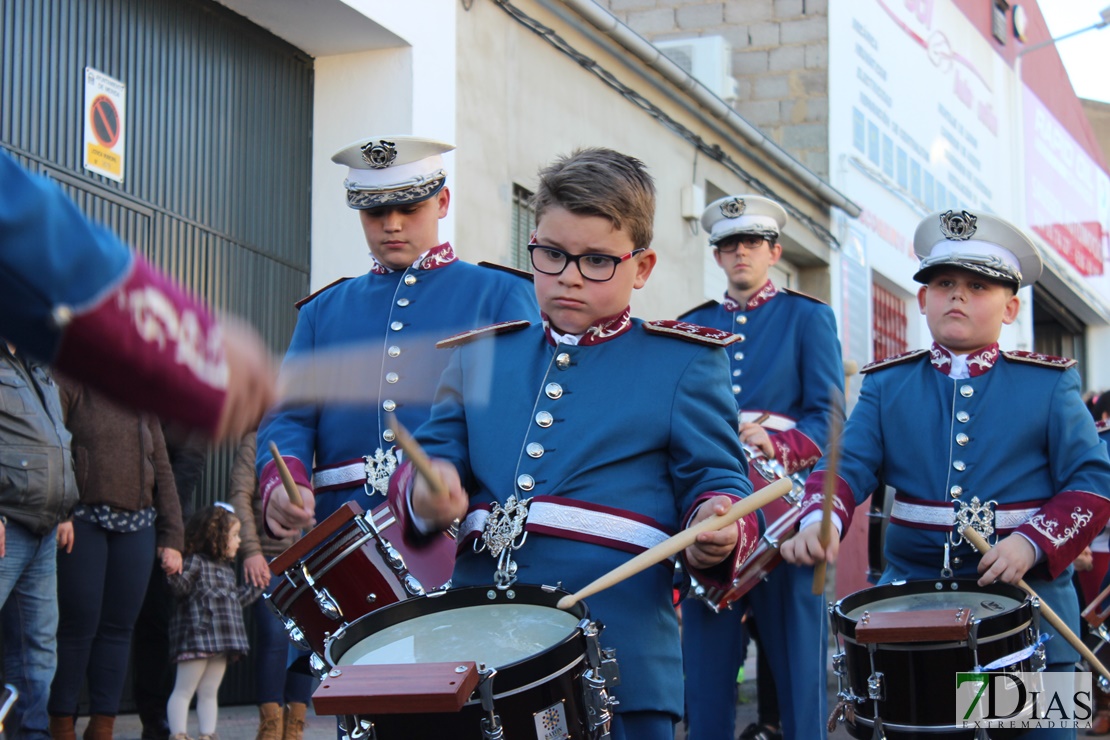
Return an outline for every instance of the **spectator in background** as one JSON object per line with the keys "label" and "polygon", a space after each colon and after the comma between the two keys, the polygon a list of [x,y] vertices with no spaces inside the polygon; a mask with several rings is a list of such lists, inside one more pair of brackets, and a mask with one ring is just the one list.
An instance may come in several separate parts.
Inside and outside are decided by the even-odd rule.
{"label": "spectator in background", "polygon": [[47,699],[56,668],[56,633],[58,622],[56,574],[56,548],[72,548],[72,523],[65,522],[77,500],[77,488],[71,461],[71,435],[64,425],[57,386],[48,369],[22,355],[14,346],[0,339],[0,599],[3,637],[4,675],[20,693],[6,723],[8,738],[47,738],[48,734]]}
{"label": "spectator in background", "polygon": [[80,500],[74,512],[74,550],[58,558],[58,666],[49,697],[52,735],[59,740],[74,740],[74,722],[82,683],[87,679],[91,718],[84,735],[85,740],[110,740],[123,688],[133,629],[140,611],[156,554],[166,574],[180,573],[183,530],[180,506],[160,424],[155,417],[125,409],[97,391],[63,378],[61,385],[62,404],[73,440],[74,460]]}
{"label": "spectator in background", "polygon": [[[166,707],[174,685],[174,669],[170,659],[169,626],[174,606],[174,599],[160,562],[154,562],[145,598],[133,633],[132,691],[142,726],[142,740],[168,740],[169,730]],[[163,431],[183,520],[192,516],[197,484],[204,472],[209,446],[204,434],[175,423],[162,423]]]}
{"label": "spectator in background", "polygon": [[[255,675],[256,699],[259,705],[259,725],[256,740],[302,740],[307,706],[316,682],[312,676],[295,670],[286,670],[289,642],[282,622],[263,599],[253,605],[255,621]],[[255,470],[257,435],[253,432],[245,436],[239,447],[232,467],[229,499],[243,525],[241,534],[244,578],[250,584],[271,591],[281,579],[269,571],[268,561],[281,554],[299,539],[300,534],[279,540],[268,537],[264,530],[261,499]]]}

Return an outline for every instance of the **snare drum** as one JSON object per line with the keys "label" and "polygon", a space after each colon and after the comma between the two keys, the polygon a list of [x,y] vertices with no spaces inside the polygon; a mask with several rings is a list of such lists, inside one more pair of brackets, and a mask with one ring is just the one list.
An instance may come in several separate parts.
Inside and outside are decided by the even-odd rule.
{"label": "snare drum", "polygon": [[346,626],[329,639],[325,656],[330,669],[312,698],[317,713],[338,715],[349,736],[379,740],[432,738],[483,738],[483,732],[500,726],[507,738],[555,737],[588,740],[608,733],[611,700],[607,689],[618,682],[615,657],[598,645],[599,625],[590,621],[586,606],[580,602],[567,612],[555,607],[565,592],[556,588],[519,585],[504,591],[489,587],[459,588],[400,602],[376,611]]}
{"label": "snare drum", "polygon": [[281,618],[292,641],[299,647],[323,655],[328,634],[378,608],[425,592],[421,584],[406,568],[405,562],[381,536],[380,531],[384,526],[380,516],[368,517],[356,503],[348,502],[270,563],[271,571],[283,578],[267,597],[269,605]]}
{"label": "snare drum", "polygon": [[[903,582],[866,589],[845,597],[830,608],[832,628],[837,637],[838,651],[832,658],[841,700],[854,704],[854,722],[849,715],[846,728],[853,737],[867,739],[876,736],[876,727],[891,740],[921,737],[928,732],[972,738],[973,732],[955,727],[955,674],[999,663],[994,669],[1039,670],[1043,668],[1033,607],[1028,595],[1016,586],[1000,583],[981,588],[973,579]],[[998,730],[992,730],[992,737],[1002,737]]]}

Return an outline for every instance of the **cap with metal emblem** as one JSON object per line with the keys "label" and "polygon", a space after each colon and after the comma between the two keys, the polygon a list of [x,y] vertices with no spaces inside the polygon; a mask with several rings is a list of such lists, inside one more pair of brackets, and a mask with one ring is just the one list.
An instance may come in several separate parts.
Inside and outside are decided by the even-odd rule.
{"label": "cap with metal emblem", "polygon": [[925,284],[939,267],[954,267],[975,272],[991,279],[1021,287],[1032,285],[1042,273],[1042,262],[1036,247],[1029,237],[1018,228],[998,217],[984,213],[951,210],[930,214],[917,227],[914,239],[914,249],[921,261],[919,269],[912,279]]}
{"label": "cap with metal emblem", "polygon": [[347,191],[347,202],[351,208],[363,210],[385,206],[394,206],[420,202],[432,197],[445,186],[446,176],[442,155],[454,149],[453,145],[430,139],[408,136],[363,138],[350,144],[332,156],[332,162],[348,166],[349,172],[344,184]]}
{"label": "cap with metal emblem", "polygon": [[777,239],[789,220],[784,208],[776,202],[766,197],[754,195],[734,195],[721,198],[708,205],[701,217],[701,224],[709,235],[710,245],[714,245],[733,235],[752,233],[765,235],[769,239]]}

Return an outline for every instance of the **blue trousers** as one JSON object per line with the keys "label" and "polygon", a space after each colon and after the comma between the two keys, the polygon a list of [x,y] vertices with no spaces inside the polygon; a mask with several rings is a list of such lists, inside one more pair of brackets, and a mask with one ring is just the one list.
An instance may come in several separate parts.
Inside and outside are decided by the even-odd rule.
{"label": "blue trousers", "polygon": [[[787,740],[818,740],[827,736],[827,666],[828,620],[823,596],[811,594],[813,569],[780,564],[765,581],[753,588],[747,598],[760,632],[760,648],[765,651],[771,667],[779,702],[783,736]],[[686,680],[686,706],[690,740],[733,740],[736,731],[735,724],[736,677],[742,660],[742,610],[737,608],[717,614],[696,599],[687,599],[683,604],[683,649]]]}
{"label": "blue trousers", "polygon": [[16,687],[20,694],[5,723],[5,735],[9,738],[49,738],[47,704],[51,682],[55,676],[58,618],[56,574],[56,529],[39,537],[10,519],[5,529],[5,556],[0,559],[0,597],[4,652],[3,660],[4,680]]}
{"label": "blue trousers", "polygon": [[142,606],[155,556],[156,534],[153,525],[137,532],[116,533],[80,519],[74,519],[75,534],[73,552],[58,555],[58,599],[60,618],[58,633],[58,670],[50,691],[49,713],[56,716],[76,715],[81,684],[87,679],[91,714],[115,716],[118,712],[130,651],[132,632]]}

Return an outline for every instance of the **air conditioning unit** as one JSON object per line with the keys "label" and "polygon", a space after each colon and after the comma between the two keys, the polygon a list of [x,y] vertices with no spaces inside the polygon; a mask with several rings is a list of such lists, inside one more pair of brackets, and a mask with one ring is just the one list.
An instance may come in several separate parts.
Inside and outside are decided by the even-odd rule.
{"label": "air conditioning unit", "polygon": [[731,46],[722,36],[701,36],[682,39],[674,39],[654,42],[655,46],[666,56],[704,85],[718,97],[731,105],[738,96],[737,83],[732,74],[732,59]]}

